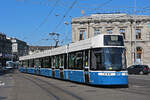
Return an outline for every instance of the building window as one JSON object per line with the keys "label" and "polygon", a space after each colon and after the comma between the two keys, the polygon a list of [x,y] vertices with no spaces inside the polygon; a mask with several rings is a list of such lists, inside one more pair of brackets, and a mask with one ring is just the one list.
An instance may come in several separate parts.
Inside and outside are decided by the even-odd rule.
{"label": "building window", "polygon": [[142,52],[142,48],[140,47],[138,47],[136,48],[137,52],[136,50],[137,54],[137,59],[141,59]]}
{"label": "building window", "polygon": [[85,38],[85,30],[80,30],[80,35],[79,40],[84,40]]}
{"label": "building window", "polygon": [[107,34],[112,34],[112,29],[107,29]]}
{"label": "building window", "polygon": [[141,39],[141,29],[136,29],[136,39]]}
{"label": "building window", "polygon": [[94,36],[98,35],[99,33],[100,35],[100,29],[98,28],[94,28]]}
{"label": "building window", "polygon": [[125,40],[126,38],[125,33],[125,29],[120,29],[120,34],[122,34],[124,38]]}
{"label": "building window", "polygon": [[142,57],[142,48],[141,47],[137,47],[136,50],[137,56],[137,60],[136,60],[138,64],[141,64],[142,59],[141,61]]}

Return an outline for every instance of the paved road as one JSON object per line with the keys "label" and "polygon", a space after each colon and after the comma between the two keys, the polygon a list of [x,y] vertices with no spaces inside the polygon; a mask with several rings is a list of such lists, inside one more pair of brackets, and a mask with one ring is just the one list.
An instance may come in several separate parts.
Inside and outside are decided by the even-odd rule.
{"label": "paved road", "polygon": [[89,86],[81,84],[73,83],[71,82],[54,79],[38,76],[16,72],[7,74],[0,76],[0,100],[148,100],[150,97],[150,75],[146,76],[139,75],[135,75],[129,76],[129,88],[111,88],[97,87]]}

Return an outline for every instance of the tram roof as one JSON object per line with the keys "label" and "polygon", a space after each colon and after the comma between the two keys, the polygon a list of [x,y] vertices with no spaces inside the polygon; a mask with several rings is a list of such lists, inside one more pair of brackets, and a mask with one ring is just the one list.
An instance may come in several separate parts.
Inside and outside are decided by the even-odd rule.
{"label": "tram roof", "polygon": [[[103,38],[104,35],[111,35],[109,34],[101,34],[96,36],[95,36],[91,38],[85,40],[77,41],[77,42],[62,46],[48,50],[47,50],[37,53],[30,55],[23,56],[18,59],[20,60],[25,60],[38,58],[51,56],[56,55],[72,52],[83,50],[89,49],[92,48],[104,47]],[[115,35],[119,35],[117,34],[112,34]],[[111,46],[106,46],[109,47]]]}

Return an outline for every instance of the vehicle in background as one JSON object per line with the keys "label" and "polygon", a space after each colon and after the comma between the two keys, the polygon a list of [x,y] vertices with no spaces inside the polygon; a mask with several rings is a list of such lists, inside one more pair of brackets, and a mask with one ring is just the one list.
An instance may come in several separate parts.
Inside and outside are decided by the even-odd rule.
{"label": "vehicle in background", "polygon": [[128,72],[128,74],[141,74],[139,75],[148,74],[149,73],[149,69],[148,65],[131,65],[131,66],[127,68]]}
{"label": "vehicle in background", "polygon": [[6,69],[13,69],[17,68],[17,64],[18,66],[17,62],[9,61],[7,61],[6,64]]}

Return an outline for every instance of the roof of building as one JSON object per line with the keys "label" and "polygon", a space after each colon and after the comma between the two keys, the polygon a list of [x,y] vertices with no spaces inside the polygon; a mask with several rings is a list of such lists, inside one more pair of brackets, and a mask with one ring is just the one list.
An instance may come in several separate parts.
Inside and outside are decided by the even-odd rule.
{"label": "roof of building", "polygon": [[44,50],[47,49],[51,49],[55,47],[53,46],[29,46],[30,51],[31,50],[38,49],[42,50],[40,49]]}
{"label": "roof of building", "polygon": [[88,22],[91,21],[111,21],[109,20],[114,21],[124,21],[122,20],[127,21],[134,21],[134,19],[135,17],[137,21],[150,21],[150,17],[145,15],[130,15],[123,13],[111,13],[113,14],[110,13],[106,14],[108,13],[104,14],[91,14],[90,16],[86,16],[78,17],[72,19],[72,23]]}

